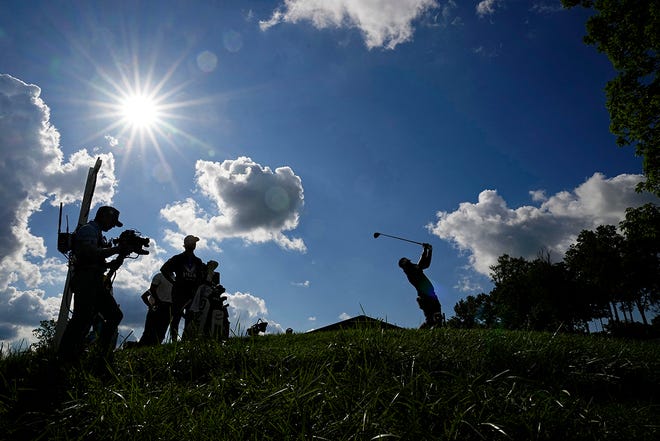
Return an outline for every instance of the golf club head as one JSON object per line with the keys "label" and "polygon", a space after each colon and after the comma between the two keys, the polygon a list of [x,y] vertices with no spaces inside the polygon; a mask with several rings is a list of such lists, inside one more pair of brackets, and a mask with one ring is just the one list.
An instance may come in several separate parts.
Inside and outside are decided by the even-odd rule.
{"label": "golf club head", "polygon": [[377,232],[376,231],[373,235],[374,238],[378,238],[380,235],[381,234]]}

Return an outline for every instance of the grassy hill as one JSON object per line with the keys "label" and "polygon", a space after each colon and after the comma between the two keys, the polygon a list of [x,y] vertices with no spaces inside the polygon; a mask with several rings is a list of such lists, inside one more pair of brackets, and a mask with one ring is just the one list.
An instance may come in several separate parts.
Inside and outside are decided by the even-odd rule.
{"label": "grassy hill", "polygon": [[411,330],[383,331],[372,329],[231,339],[223,344],[205,341],[163,345],[159,347],[117,351],[110,374],[96,375],[84,367],[62,372],[47,354],[13,353],[0,358],[0,432],[8,439],[78,439],[311,440],[499,440],[656,440],[660,438],[660,345],[656,342],[642,342],[559,334],[445,329],[428,331]]}

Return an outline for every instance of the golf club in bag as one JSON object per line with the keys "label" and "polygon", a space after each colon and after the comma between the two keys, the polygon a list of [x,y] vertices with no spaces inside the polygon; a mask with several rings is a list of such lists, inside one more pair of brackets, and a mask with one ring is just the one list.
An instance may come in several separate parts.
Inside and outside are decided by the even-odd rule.
{"label": "golf club in bag", "polygon": [[379,238],[377,237],[383,236],[391,238],[408,242],[424,246],[424,243],[419,242],[399,237],[386,234],[377,232],[376,231],[373,235],[374,238]]}
{"label": "golf club in bag", "polygon": [[[184,330],[184,339],[193,339],[199,337],[205,337],[220,340],[225,340],[229,338],[229,326],[227,296],[224,295],[226,291],[223,285],[219,284],[219,273],[214,271],[212,275],[211,283],[204,284],[199,287],[195,296],[189,308],[189,319]],[[211,272],[218,265],[215,261],[215,266],[211,266]]]}

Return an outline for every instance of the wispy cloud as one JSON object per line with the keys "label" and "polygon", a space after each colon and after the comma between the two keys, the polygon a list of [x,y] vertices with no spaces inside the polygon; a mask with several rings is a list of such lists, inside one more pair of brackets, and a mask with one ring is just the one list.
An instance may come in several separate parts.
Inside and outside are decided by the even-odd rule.
{"label": "wispy cloud", "polygon": [[285,0],[283,4],[276,9],[268,20],[260,21],[260,29],[266,30],[280,23],[297,23],[303,21],[309,21],[318,29],[333,28],[357,28],[362,32],[366,46],[370,49],[381,47],[393,49],[399,44],[412,40],[414,31],[412,23],[430,9],[438,7],[438,3],[434,0],[386,0],[374,1],[352,0]]}
{"label": "wispy cloud", "polygon": [[343,312],[337,317],[341,320],[346,320],[351,318],[352,316],[345,312]]}
{"label": "wispy cloud", "polygon": [[478,16],[483,17],[494,14],[497,8],[501,7],[503,4],[503,0],[482,0],[477,4],[476,8],[476,12]]}
{"label": "wispy cloud", "polygon": [[462,276],[457,282],[454,288],[462,292],[467,293],[475,293],[479,291],[483,290],[482,286],[474,281],[471,277],[467,276]]}
{"label": "wispy cloud", "polygon": [[302,282],[291,282],[292,285],[295,286],[307,288],[310,287],[311,284],[309,280],[306,280]]}
{"label": "wispy cloud", "polygon": [[110,135],[107,135],[104,137],[110,147],[117,147],[119,144],[119,139]]}
{"label": "wispy cloud", "polygon": [[625,216],[626,208],[639,206],[647,202],[659,202],[657,197],[650,194],[640,194],[635,191],[636,184],[642,179],[641,175],[624,174],[608,179],[599,172],[571,191],[563,191],[545,199],[541,191],[530,192],[535,201],[543,203],[539,206],[524,206],[511,209],[496,190],[485,190],[480,193],[476,203],[464,202],[453,212],[441,211],[437,213],[437,222],[427,225],[428,230],[442,239],[452,242],[456,247],[468,254],[472,268],[481,274],[489,275],[491,265],[495,264],[499,256],[505,253],[515,257],[535,258],[543,248],[560,259],[583,229],[593,229],[602,224],[617,225]]}
{"label": "wispy cloud", "polygon": [[499,56],[501,52],[502,48],[502,44],[495,46],[491,45],[487,48],[481,45],[472,49],[473,53],[479,56],[487,58],[494,58]]}
{"label": "wispy cloud", "polygon": [[533,4],[531,8],[532,11],[543,14],[549,14],[559,12],[565,10],[560,1],[561,0],[555,0],[553,1],[538,1]]}

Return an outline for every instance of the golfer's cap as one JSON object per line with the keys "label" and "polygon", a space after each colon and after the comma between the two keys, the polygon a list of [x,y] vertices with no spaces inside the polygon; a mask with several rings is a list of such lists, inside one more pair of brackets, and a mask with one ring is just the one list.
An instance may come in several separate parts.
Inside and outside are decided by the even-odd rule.
{"label": "golfer's cap", "polygon": [[120,212],[115,208],[110,206],[103,206],[99,207],[96,214],[96,218],[98,218],[108,214],[112,215],[114,218],[114,224],[113,226],[119,227],[123,227],[123,223],[119,221],[119,216]]}
{"label": "golfer's cap", "polygon": [[194,245],[200,240],[198,237],[191,235],[189,235],[184,238],[184,246]]}

